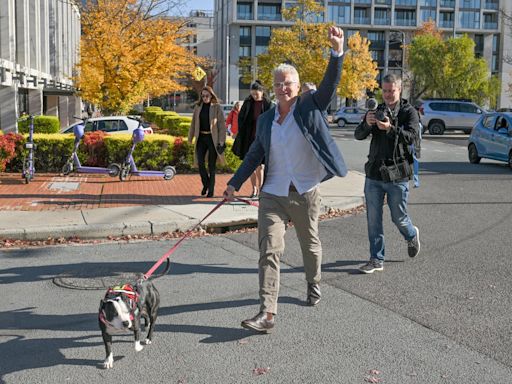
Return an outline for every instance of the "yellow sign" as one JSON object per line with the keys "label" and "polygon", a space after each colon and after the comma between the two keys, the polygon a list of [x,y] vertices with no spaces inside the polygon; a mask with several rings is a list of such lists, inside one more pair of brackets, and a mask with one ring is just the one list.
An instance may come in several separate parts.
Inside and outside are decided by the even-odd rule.
{"label": "yellow sign", "polygon": [[196,81],[200,81],[202,79],[206,76],[206,72],[200,67],[198,65],[192,73],[192,75]]}

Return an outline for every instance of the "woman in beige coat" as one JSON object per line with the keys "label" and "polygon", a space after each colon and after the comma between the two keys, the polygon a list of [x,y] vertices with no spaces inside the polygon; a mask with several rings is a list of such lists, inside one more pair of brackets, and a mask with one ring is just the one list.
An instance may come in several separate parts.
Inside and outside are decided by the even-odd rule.
{"label": "woman in beige coat", "polygon": [[[224,164],[224,153],[226,137],[226,131],[224,115],[217,98],[211,87],[205,85],[201,92],[201,97],[194,109],[191,125],[188,136],[189,144],[195,137],[195,160],[197,163],[203,187],[201,193],[202,196],[213,197],[214,193],[216,164],[217,160]],[[205,168],[205,159],[208,153],[208,169]]]}

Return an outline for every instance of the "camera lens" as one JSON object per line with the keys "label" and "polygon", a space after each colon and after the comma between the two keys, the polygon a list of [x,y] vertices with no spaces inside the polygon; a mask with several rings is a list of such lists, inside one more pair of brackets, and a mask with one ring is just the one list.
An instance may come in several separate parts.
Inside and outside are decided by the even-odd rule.
{"label": "camera lens", "polygon": [[374,98],[369,98],[367,101],[367,108],[372,111],[376,110],[378,105],[378,103],[376,99]]}

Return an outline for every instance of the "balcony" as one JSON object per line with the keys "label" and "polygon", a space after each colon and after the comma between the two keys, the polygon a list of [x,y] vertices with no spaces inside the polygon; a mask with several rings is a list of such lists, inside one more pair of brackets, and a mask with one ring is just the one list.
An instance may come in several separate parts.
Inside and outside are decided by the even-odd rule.
{"label": "balcony", "polygon": [[452,20],[440,20],[438,26],[440,28],[453,28],[454,26],[454,21]]}
{"label": "balcony", "polygon": [[385,49],[385,46],[386,42],[384,41],[379,40],[377,41],[370,41],[370,49],[373,50]]}
{"label": "balcony", "polygon": [[374,24],[377,25],[390,25],[391,23],[391,22],[390,18],[374,18]]}
{"label": "balcony", "polygon": [[484,29],[491,30],[499,29],[498,28],[498,23],[496,22],[485,22],[484,25]]}
{"label": "balcony", "polygon": [[369,25],[370,23],[370,18],[368,17],[354,17],[354,24],[358,24]]}

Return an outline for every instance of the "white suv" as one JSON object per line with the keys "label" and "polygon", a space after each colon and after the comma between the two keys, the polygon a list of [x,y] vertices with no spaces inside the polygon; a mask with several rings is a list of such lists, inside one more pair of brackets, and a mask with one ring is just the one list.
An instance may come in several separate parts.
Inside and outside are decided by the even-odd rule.
{"label": "white suv", "polygon": [[470,133],[474,125],[486,110],[469,100],[443,99],[426,99],[419,108],[421,119],[424,129],[433,135],[442,135],[447,130],[461,130],[465,133]]}

